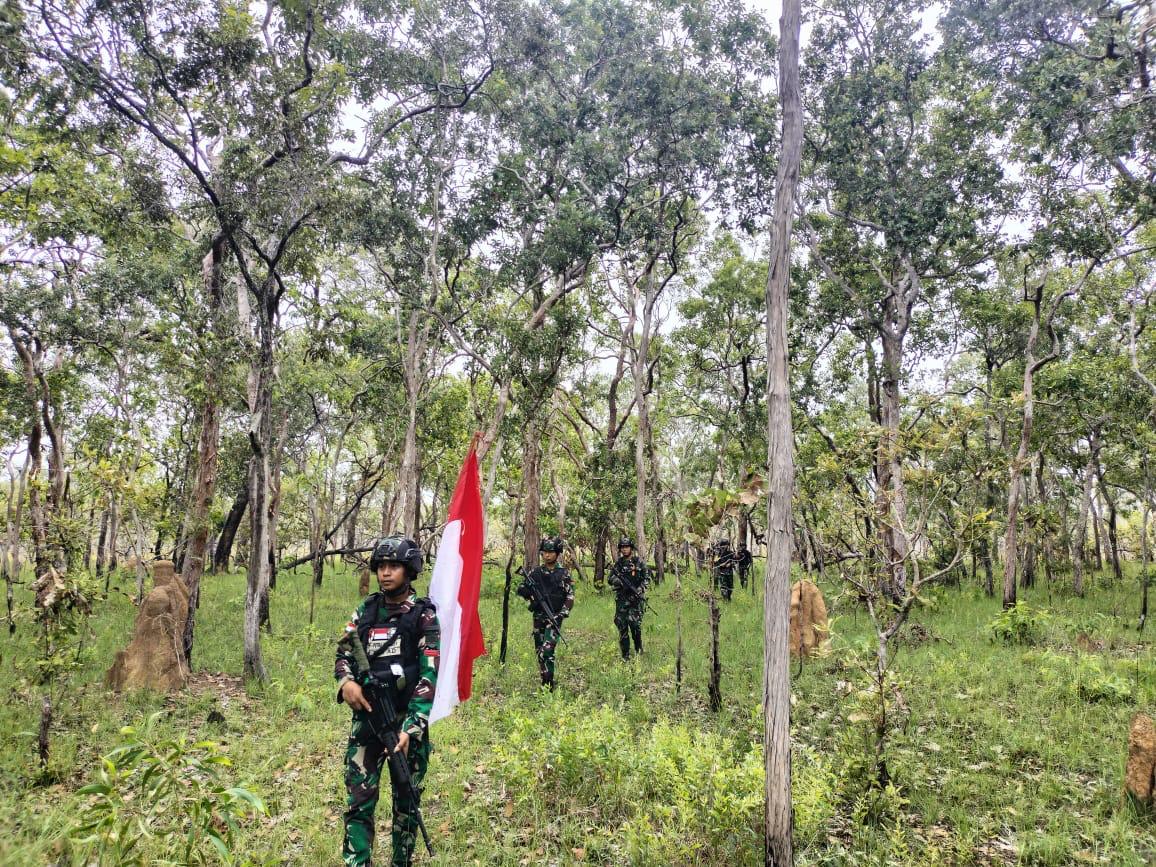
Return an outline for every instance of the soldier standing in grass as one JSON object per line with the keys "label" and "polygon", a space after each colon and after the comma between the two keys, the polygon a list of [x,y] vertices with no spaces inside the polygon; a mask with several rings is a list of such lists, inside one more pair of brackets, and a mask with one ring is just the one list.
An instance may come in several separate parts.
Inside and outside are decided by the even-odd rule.
{"label": "soldier standing in grass", "polygon": [[[411,776],[418,791],[428,765],[431,747],[428,735],[428,719],[436,686],[441,634],[435,607],[429,599],[416,596],[412,584],[424,565],[421,549],[413,540],[394,535],[376,542],[370,560],[370,571],[375,574],[381,591],[368,596],[356,609],[338,648],[335,665],[339,701],[348,704],[354,713],[345,759],[347,800],[342,858],[345,865],[371,865],[374,836],[374,816],[378,801],[382,767],[386,760],[385,747],[373,730],[382,725],[381,709],[372,707],[358,680],[369,674],[359,670],[348,642],[359,641],[369,666],[396,711],[398,748],[406,755]],[[417,805],[391,769],[392,813],[392,866],[410,866],[418,828]]]}
{"label": "soldier standing in grass", "polygon": [[562,622],[569,614],[574,604],[575,594],[574,584],[567,569],[558,563],[558,559],[564,548],[561,538],[547,539],[541,541],[539,547],[542,563],[525,576],[517,591],[518,595],[528,600],[533,619],[532,633],[535,645],[542,684],[553,691],[555,683],[555,652],[560,636]]}
{"label": "soldier standing in grass", "polygon": [[735,553],[731,550],[729,539],[719,539],[716,547],[717,555],[714,565],[717,584],[720,588],[723,599],[729,601],[732,595],[734,579],[734,570],[736,563]]}
{"label": "soldier standing in grass", "polygon": [[622,537],[618,544],[618,558],[610,571],[608,583],[615,590],[616,598],[614,623],[618,629],[620,649],[623,659],[628,661],[631,651],[631,638],[636,652],[642,654],[642,621],[645,603],[645,593],[648,581],[646,566],[634,552],[634,541],[627,537]]}
{"label": "soldier standing in grass", "polygon": [[740,542],[738,550],[735,559],[735,563],[738,569],[741,586],[744,590],[747,586],[748,575],[753,563],[753,557],[751,553],[744,542]]}

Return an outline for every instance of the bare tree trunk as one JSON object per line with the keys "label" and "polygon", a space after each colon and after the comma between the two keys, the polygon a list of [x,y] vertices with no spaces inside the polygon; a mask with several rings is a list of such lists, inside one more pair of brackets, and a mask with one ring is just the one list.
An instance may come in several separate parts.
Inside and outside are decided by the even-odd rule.
{"label": "bare tree trunk", "polygon": [[1103,523],[1099,509],[1097,492],[1093,487],[1093,495],[1090,502],[1089,520],[1092,527],[1093,542],[1092,551],[1095,571],[1102,572],[1104,567],[1104,561],[1102,549],[1102,537],[1101,528]]}
{"label": "bare tree trunk", "polygon": [[[97,577],[107,574],[106,546],[109,526],[110,512],[110,508],[102,509],[100,528],[97,541],[95,571]],[[107,580],[106,581],[105,590],[107,593],[108,587]]]}
{"label": "bare tree trunk", "polygon": [[[1032,306],[1032,317],[1027,346],[1024,351],[1023,388],[1023,424],[1020,430],[1020,445],[1009,469],[1007,526],[1003,546],[1003,608],[1015,606],[1017,570],[1020,563],[1020,550],[1016,533],[1024,491],[1023,474],[1028,465],[1028,447],[1031,441],[1031,430],[1036,411],[1035,391],[1036,373],[1059,355],[1059,345],[1052,329],[1052,321],[1060,304],[1074,289],[1063,292],[1053,299],[1045,318],[1042,313],[1045,279],[1036,283],[1035,294],[1028,298]],[[1042,326],[1053,336],[1051,352],[1037,360],[1036,350]]]}
{"label": "bare tree trunk", "polygon": [[[883,536],[883,550],[888,562],[885,592],[894,601],[906,596],[908,551],[907,514],[907,501],[901,459],[901,409],[900,386],[904,350],[903,343],[906,326],[882,329],[883,365],[880,406],[882,430],[879,464],[883,472],[880,485],[880,524]],[[894,296],[892,302],[896,307],[905,303]]]}
{"label": "bare tree trunk", "polygon": [[1118,525],[1118,510],[1116,501],[1105,478],[1105,471],[1101,462],[1097,459],[1097,476],[1099,484],[1099,490],[1108,509],[1108,514],[1106,523],[1108,546],[1108,551],[1112,566],[1114,579],[1119,583],[1123,580],[1121,560],[1119,550]]}
{"label": "bare tree trunk", "polygon": [[610,531],[606,526],[602,526],[598,530],[594,548],[594,564],[592,581],[595,589],[601,591],[605,584],[608,539]]}
{"label": "bare tree trunk", "polygon": [[530,570],[538,564],[538,548],[540,540],[539,516],[540,506],[540,475],[541,459],[540,436],[541,422],[534,409],[530,409],[523,437],[523,473],[524,477],[523,492],[524,536],[523,555],[525,569]]}
{"label": "bare tree trunk", "polygon": [[720,613],[716,596],[714,592],[710,592],[707,596],[709,609],[710,643],[710,653],[708,689],[708,701],[711,710],[717,713],[722,710],[721,683],[721,676],[722,670],[719,644],[720,622]]}
{"label": "bare tree trunk", "polygon": [[[189,595],[189,610],[183,637],[184,663],[190,667],[201,580],[205,567],[210,529],[209,515],[216,492],[220,422],[219,389],[222,360],[218,346],[209,346],[207,354],[203,387],[204,400],[201,405],[201,427],[197,448],[196,465],[183,536],[187,540],[181,575]],[[224,328],[223,316],[222,269],[226,238],[219,236],[214,239],[202,263],[204,290],[209,309],[208,317],[214,337],[222,337]]]}
{"label": "bare tree trunk", "polygon": [[790,663],[788,643],[792,507],[794,472],[788,349],[790,252],[794,209],[801,159],[802,125],[798,70],[801,0],[784,0],[780,19],[779,94],[782,116],[781,154],[778,165],[771,243],[771,259],[766,292],[768,380],[767,384],[769,492],[767,518],[768,555],[764,599],[764,658],[765,864],[786,867],[793,863],[790,740]]}
{"label": "bare tree trunk", "polygon": [[1035,586],[1036,570],[1038,525],[1037,514],[1031,507],[1032,496],[1037,487],[1037,465],[1034,454],[1029,460],[1030,470],[1030,479],[1024,492],[1025,508],[1025,533],[1027,540],[1024,549],[1023,568],[1020,583],[1021,588],[1026,589]]}
{"label": "bare tree trunk", "polygon": [[[1044,578],[1049,588],[1052,584],[1052,561],[1056,553],[1052,547],[1052,534],[1048,532],[1046,520],[1041,520],[1040,525],[1040,545],[1044,550]],[[1040,449],[1038,453],[1039,463],[1039,468],[1036,474],[1036,484],[1039,494],[1038,500],[1040,516],[1045,516],[1047,507],[1047,487],[1044,481],[1044,450]]]}
{"label": "bare tree trunk", "polygon": [[408,400],[407,424],[398,479],[399,494],[399,509],[404,522],[403,531],[407,538],[417,539],[419,508],[418,504],[420,484],[417,442],[417,396],[415,392]]}
{"label": "bare tree trunk", "polygon": [[506,660],[508,641],[509,609],[510,595],[512,583],[513,569],[512,565],[516,555],[516,544],[519,520],[519,502],[515,501],[511,515],[510,530],[510,543],[509,554],[505,568],[505,579],[502,602],[502,621],[500,645],[499,662],[504,665]]}
{"label": "bare tree trunk", "polygon": [[119,495],[114,494],[110,504],[110,520],[108,537],[106,541],[106,567],[109,573],[114,572],[118,567],[118,556],[117,545],[120,532],[120,508]]}
{"label": "bare tree trunk", "polygon": [[263,660],[260,639],[262,604],[266,603],[271,574],[269,553],[272,542],[272,530],[270,518],[273,446],[272,394],[274,375],[274,337],[276,306],[275,288],[271,279],[263,283],[258,301],[258,354],[250,371],[249,388],[250,426],[249,437],[253,455],[250,478],[250,551],[244,611],[243,643],[243,672],[245,677],[263,682],[269,679]]}
{"label": "bare tree trunk", "polygon": [[1076,595],[1082,597],[1085,591],[1084,583],[1087,560],[1087,546],[1086,541],[1093,486],[1095,454],[1095,450],[1090,440],[1088,461],[1084,471],[1083,493],[1076,526],[1072,540],[1072,553],[1074,566],[1073,589]]}
{"label": "bare tree trunk", "polygon": [[21,539],[23,519],[23,510],[30,459],[27,455],[25,461],[18,475],[13,472],[10,460],[8,467],[10,481],[5,513],[5,535],[0,543],[0,570],[5,576],[6,614],[9,634],[15,633],[16,629],[14,613],[14,584],[19,581],[22,568],[21,555]]}
{"label": "bare tree trunk", "polygon": [[637,550],[644,559],[650,553],[646,537],[645,509],[647,500],[648,472],[646,457],[646,444],[650,435],[649,402],[646,385],[646,374],[649,362],[650,335],[654,300],[652,286],[654,279],[653,272],[646,277],[646,289],[641,301],[643,305],[642,326],[639,342],[633,361],[633,377],[638,429],[635,442],[636,493],[634,521]]}
{"label": "bare tree trunk", "polygon": [[1142,561],[1141,580],[1141,609],[1138,627],[1138,631],[1142,633],[1148,615],[1149,591],[1150,582],[1149,575],[1150,552],[1149,543],[1149,529],[1150,507],[1152,494],[1150,478],[1149,461],[1148,453],[1146,449],[1141,448],[1144,480],[1144,493],[1142,505],[1141,536],[1141,557]]}
{"label": "bare tree trunk", "polygon": [[85,537],[85,551],[83,561],[83,567],[85,571],[89,571],[92,566],[93,544],[93,535],[95,528],[96,499],[94,498],[90,505],[89,514]]}
{"label": "bare tree trunk", "polygon": [[250,481],[252,458],[250,458],[248,470],[231,508],[225,519],[215,551],[213,561],[213,572],[228,571],[235,538],[248,505],[250,493]]}

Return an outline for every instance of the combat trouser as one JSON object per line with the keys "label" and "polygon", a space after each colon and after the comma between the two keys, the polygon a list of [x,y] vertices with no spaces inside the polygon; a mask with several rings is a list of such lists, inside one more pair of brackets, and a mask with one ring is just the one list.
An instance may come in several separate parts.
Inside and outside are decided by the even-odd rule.
{"label": "combat trouser", "polygon": [[556,648],[560,638],[560,629],[553,626],[544,618],[535,617],[533,623],[533,637],[537,654],[539,670],[542,684],[553,690],[555,673],[555,656]]}
{"label": "combat trouser", "polygon": [[[374,735],[363,711],[356,711],[354,716],[345,759],[345,782],[347,790],[347,807],[344,818],[345,830],[342,857],[345,865],[367,865],[371,863],[375,835],[374,816],[379,798],[381,772],[386,760],[385,747]],[[392,866],[409,867],[418,834],[416,807],[408,790],[395,779],[391,768],[392,820]],[[428,737],[419,741],[411,740],[408,752],[408,762],[413,781],[418,790],[427,768],[431,747]]]}
{"label": "combat trouser", "polygon": [[642,633],[641,628],[643,612],[643,603],[639,600],[620,595],[616,600],[614,623],[618,629],[620,649],[623,659],[629,659],[632,639],[636,652],[642,653]]}
{"label": "combat trouser", "polygon": [[724,600],[730,600],[732,595],[733,590],[734,578],[733,571],[724,570],[720,570],[718,574],[718,582],[721,593]]}

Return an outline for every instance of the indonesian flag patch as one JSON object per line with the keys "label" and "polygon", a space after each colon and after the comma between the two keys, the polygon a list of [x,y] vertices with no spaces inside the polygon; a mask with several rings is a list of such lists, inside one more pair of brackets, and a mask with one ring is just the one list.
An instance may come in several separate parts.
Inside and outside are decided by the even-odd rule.
{"label": "indonesian flag patch", "polygon": [[389,627],[373,627],[369,633],[369,640],[373,642],[384,641],[388,640],[391,636],[394,630]]}

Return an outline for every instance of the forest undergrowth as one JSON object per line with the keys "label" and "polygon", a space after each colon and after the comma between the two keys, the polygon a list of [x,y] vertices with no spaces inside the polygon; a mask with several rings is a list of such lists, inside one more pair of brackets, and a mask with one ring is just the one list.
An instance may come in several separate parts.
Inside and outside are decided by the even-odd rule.
{"label": "forest undergrowth", "polygon": [[[915,613],[899,638],[885,718],[887,785],[878,785],[874,751],[881,707],[863,667],[874,646],[870,621],[854,600],[823,584],[833,616],[830,652],[793,670],[794,805],[799,865],[1074,864],[1144,865],[1156,860],[1156,822],[1135,814],[1121,796],[1129,717],[1156,704],[1156,664],[1149,635],[1135,633],[1135,580],[1116,585],[1100,576],[1083,599],[1036,586],[1010,622],[998,602],[969,587],[939,587]],[[756,865],[762,860],[761,604],[750,590],[738,591],[722,616],[723,710],[712,714],[707,706],[707,610],[697,593],[706,582],[685,581],[681,602],[670,579],[654,590],[644,630],[645,654],[625,664],[618,658],[611,597],[582,584],[558,654],[558,690],[539,692],[527,612],[512,600],[509,661],[498,663],[502,579],[487,569],[481,611],[490,656],[478,661],[474,697],[437,725],[423,812],[441,865]],[[333,642],[358,599],[355,576],[333,572],[319,594],[316,621],[308,624],[309,576],[282,574],[272,597],[272,634],[264,644],[272,681],[263,688],[240,681],[244,577],[211,575],[204,583],[191,684],[181,695],[109,695],[102,675],[131,633],[132,602],[121,592],[99,602],[76,650],[79,668],[58,700],[50,767],[41,773],[36,757],[36,691],[29,687],[36,641],[29,621],[1,639],[0,671],[11,692],[0,708],[0,864],[193,863],[336,865],[341,841],[342,764],[349,712],[333,700]],[[173,777],[172,791],[149,789],[123,767],[145,755],[157,756],[151,780]],[[675,682],[676,616],[681,605],[685,656],[682,683]],[[109,827],[124,841],[135,827],[132,850],[110,857]],[[388,805],[382,804],[378,846],[388,846]],[[171,816],[201,804],[201,826]],[[133,743],[105,768],[107,785],[101,783],[102,757]],[[100,844],[93,825],[115,814]]]}

